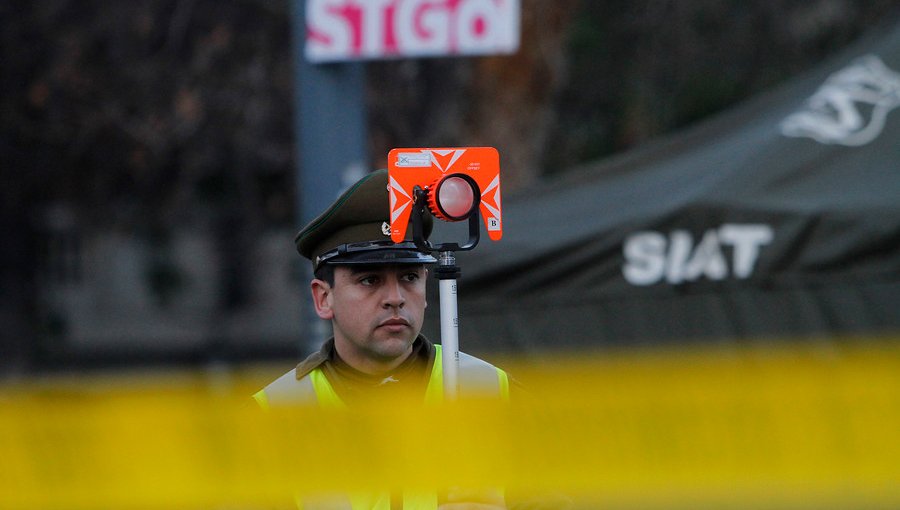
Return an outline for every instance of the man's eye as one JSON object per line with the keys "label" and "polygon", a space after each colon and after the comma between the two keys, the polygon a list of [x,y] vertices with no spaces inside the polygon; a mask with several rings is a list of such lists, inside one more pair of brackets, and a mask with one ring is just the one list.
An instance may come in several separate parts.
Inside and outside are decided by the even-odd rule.
{"label": "man's eye", "polygon": [[403,276],[403,280],[407,282],[413,282],[418,281],[420,277],[418,273],[407,273],[407,274]]}
{"label": "man's eye", "polygon": [[377,284],[378,280],[379,279],[375,276],[366,276],[362,277],[358,280],[360,284],[367,286],[371,286]]}

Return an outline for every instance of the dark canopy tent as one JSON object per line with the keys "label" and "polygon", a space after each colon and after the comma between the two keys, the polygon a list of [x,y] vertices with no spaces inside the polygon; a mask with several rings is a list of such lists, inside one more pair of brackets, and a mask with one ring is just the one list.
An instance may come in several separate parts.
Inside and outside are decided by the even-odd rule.
{"label": "dark canopy tent", "polygon": [[[871,35],[816,70],[698,126],[623,155],[572,170],[503,200],[504,238],[496,244],[484,238],[474,252],[457,253],[462,271],[459,299],[461,348],[472,351],[499,350],[508,352],[695,341],[739,342],[797,337],[812,338],[891,335],[900,332],[900,24]],[[428,335],[439,338],[437,295],[432,295]]]}

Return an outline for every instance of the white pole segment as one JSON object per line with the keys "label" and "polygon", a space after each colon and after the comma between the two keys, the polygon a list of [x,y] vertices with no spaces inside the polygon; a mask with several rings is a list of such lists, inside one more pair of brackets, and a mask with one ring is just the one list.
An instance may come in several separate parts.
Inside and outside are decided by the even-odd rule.
{"label": "white pole segment", "polygon": [[459,351],[458,326],[457,289],[457,279],[441,279],[439,283],[441,327],[442,363],[444,395],[446,400],[456,400],[458,393]]}

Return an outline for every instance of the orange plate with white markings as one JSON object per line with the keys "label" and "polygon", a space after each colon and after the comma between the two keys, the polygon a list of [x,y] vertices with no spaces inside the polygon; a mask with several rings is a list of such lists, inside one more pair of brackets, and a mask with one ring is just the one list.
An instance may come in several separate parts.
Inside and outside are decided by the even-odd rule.
{"label": "orange plate with white markings", "polygon": [[418,186],[424,189],[443,176],[454,174],[465,174],[474,179],[481,192],[479,209],[490,239],[497,242],[502,236],[502,226],[499,153],[494,147],[465,147],[461,148],[397,148],[389,151],[388,162],[391,226],[391,236],[394,243],[403,241],[414,203],[414,188]]}

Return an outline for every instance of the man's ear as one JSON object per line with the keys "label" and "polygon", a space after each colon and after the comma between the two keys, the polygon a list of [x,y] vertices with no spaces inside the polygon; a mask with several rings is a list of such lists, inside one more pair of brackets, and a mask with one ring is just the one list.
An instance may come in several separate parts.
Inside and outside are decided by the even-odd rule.
{"label": "man's ear", "polygon": [[312,279],[310,286],[313,302],[317,314],[321,319],[330,320],[333,318],[334,314],[332,307],[332,288],[327,282],[317,279]]}

